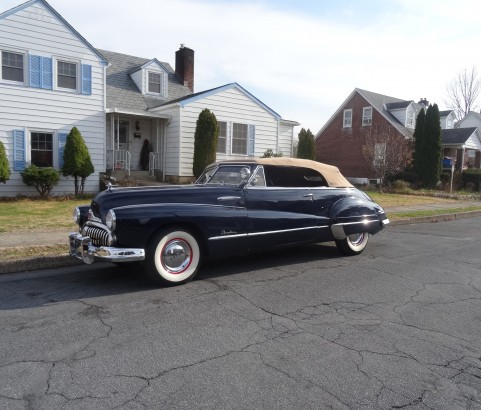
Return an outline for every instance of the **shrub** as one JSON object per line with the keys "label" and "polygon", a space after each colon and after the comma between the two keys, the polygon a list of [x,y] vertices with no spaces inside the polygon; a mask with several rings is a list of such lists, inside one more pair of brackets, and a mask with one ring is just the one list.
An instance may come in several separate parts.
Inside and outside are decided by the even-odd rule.
{"label": "shrub", "polygon": [[281,157],[284,155],[281,153],[274,153],[272,149],[267,149],[264,153],[261,158]]}
{"label": "shrub", "polygon": [[410,192],[410,183],[404,180],[395,180],[392,184],[392,188],[394,192],[402,194],[406,194]]}
{"label": "shrub", "polygon": [[8,157],[7,159],[5,148],[2,142],[0,142],[0,182],[4,183],[4,185],[9,178],[11,173],[9,166]]}
{"label": "shrub", "polygon": [[216,151],[219,129],[215,115],[209,109],[204,109],[199,115],[196,124],[196,128],[194,136],[193,173],[196,179],[201,175],[207,165],[208,165],[216,161]]}
{"label": "shrub", "polygon": [[34,165],[31,165],[21,172],[22,179],[24,183],[28,186],[34,186],[42,198],[48,197],[54,185],[58,183],[60,179],[60,173],[52,167],[41,168]]}
{"label": "shrub", "polygon": [[462,180],[463,186],[472,186],[474,190],[479,191],[481,190],[481,169],[466,169],[462,174]]}
{"label": "shrub", "polygon": [[77,128],[73,127],[67,137],[63,156],[64,162],[62,169],[62,174],[65,176],[74,176],[75,195],[83,194],[85,182],[86,178],[94,172],[94,167],[91,161],[90,155],[87,146],[86,146],[81,134]]}

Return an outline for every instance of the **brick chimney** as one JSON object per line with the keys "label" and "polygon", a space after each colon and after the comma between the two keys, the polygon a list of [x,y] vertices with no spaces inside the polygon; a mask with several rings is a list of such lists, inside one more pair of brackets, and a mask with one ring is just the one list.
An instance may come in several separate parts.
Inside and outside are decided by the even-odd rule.
{"label": "brick chimney", "polygon": [[428,107],[429,103],[429,101],[425,98],[421,98],[419,102],[417,103],[425,107]]}
{"label": "brick chimney", "polygon": [[180,81],[183,85],[188,87],[194,93],[194,50],[187,48],[182,43],[180,47],[176,54],[175,71],[176,75]]}

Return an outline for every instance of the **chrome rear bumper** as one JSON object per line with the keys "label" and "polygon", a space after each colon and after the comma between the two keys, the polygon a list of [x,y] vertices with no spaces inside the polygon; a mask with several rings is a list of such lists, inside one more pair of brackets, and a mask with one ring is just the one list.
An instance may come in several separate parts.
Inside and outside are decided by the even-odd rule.
{"label": "chrome rear bumper", "polygon": [[121,263],[126,262],[143,261],[145,258],[145,253],[144,249],[136,248],[124,248],[108,247],[102,246],[98,247],[93,245],[90,237],[81,235],[80,233],[74,232],[69,235],[70,255],[79,259],[88,264],[92,264],[95,260],[115,262]]}

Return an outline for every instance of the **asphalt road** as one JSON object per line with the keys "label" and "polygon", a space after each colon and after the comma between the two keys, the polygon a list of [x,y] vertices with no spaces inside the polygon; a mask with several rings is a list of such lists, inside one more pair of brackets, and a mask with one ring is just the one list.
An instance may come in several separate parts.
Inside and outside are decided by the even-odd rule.
{"label": "asphalt road", "polygon": [[481,217],[444,222],[390,227],[372,239],[363,255],[350,258],[340,257],[334,246],[326,244],[207,264],[195,281],[178,288],[155,288],[141,276],[106,265],[83,266],[0,276],[0,409],[105,409],[179,409],[382,408],[481,409]]}

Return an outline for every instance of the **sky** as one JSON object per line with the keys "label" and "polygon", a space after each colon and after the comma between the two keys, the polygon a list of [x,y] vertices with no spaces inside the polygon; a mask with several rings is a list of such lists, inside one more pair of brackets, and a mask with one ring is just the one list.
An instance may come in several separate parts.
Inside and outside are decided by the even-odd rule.
{"label": "sky", "polygon": [[[296,133],[303,127],[316,134],[356,87],[405,100],[428,99],[430,103],[437,103],[440,110],[446,109],[447,85],[463,70],[481,66],[479,18],[481,7],[478,0],[459,0],[455,2],[442,0],[135,0],[47,0],[93,47],[146,58],[154,58],[175,65],[175,53],[182,43],[195,51],[195,92],[201,91],[236,82],[285,119],[299,122]],[[0,0],[0,13],[21,4],[23,0]]]}

